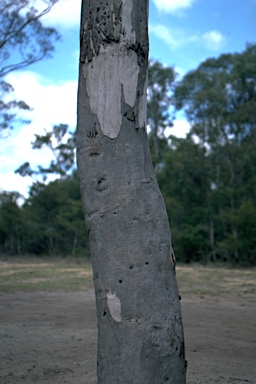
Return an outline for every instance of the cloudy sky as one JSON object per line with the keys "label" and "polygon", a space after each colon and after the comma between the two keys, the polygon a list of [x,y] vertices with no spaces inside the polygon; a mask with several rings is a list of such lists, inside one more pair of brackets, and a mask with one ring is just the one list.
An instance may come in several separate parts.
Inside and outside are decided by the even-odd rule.
{"label": "cloudy sky", "polygon": [[[30,161],[32,166],[48,164],[50,153],[46,150],[31,150],[31,142],[35,134],[42,134],[45,130],[50,130],[53,125],[61,123],[67,124],[74,130],[76,123],[76,100],[78,69],[78,55],[80,12],[81,0],[60,0],[51,12],[44,19],[44,23],[57,29],[62,36],[62,40],[56,44],[56,50],[53,58],[36,64],[23,71],[10,73],[5,79],[15,87],[15,97],[26,102],[33,109],[28,116],[32,122],[12,132],[8,138],[0,139],[0,189],[9,191],[16,190],[26,196],[32,180],[14,174],[14,170],[26,161]],[[165,65],[174,66],[181,76],[190,70],[195,69],[201,62],[210,57],[216,57],[223,53],[243,52],[247,42],[256,42],[256,0],[150,0],[149,32],[150,36],[150,57],[159,60]],[[188,129],[188,123],[179,117],[176,121],[172,133],[183,137]]]}

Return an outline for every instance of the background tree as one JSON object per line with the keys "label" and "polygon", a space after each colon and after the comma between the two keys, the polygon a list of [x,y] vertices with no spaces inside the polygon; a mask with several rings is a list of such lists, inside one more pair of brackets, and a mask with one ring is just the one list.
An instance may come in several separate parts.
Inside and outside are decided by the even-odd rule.
{"label": "background tree", "polygon": [[148,125],[150,129],[149,136],[149,141],[153,165],[157,174],[161,165],[164,153],[168,144],[166,136],[164,135],[166,127],[171,127],[173,118],[170,111],[173,109],[173,93],[175,77],[175,73],[173,67],[164,67],[160,62],[151,60],[149,63],[148,74],[147,97],[147,111]]}
{"label": "background tree", "polygon": [[81,199],[78,180],[76,171],[72,175],[64,179],[59,179],[46,185],[39,182],[33,184],[28,198],[22,208],[25,219],[27,237],[24,238],[24,246],[26,253],[36,254],[63,255],[61,256],[82,254],[88,256],[87,237],[84,230],[84,224]]}
{"label": "background tree", "polygon": [[[23,236],[23,242],[22,253],[58,255],[73,255],[81,253],[88,255],[87,237],[84,231],[84,223],[77,171],[75,169],[75,133],[68,130],[68,125],[62,124],[53,127],[52,131],[47,132],[43,135],[35,135],[35,139],[32,144],[32,148],[37,150],[46,147],[50,149],[53,154],[54,158],[47,167],[43,167],[39,164],[36,169],[32,169],[29,162],[26,162],[18,168],[15,172],[24,177],[36,177],[30,189],[29,196],[25,201],[21,208],[26,236]],[[46,184],[50,175],[55,175],[58,180]]]}
{"label": "background tree", "polygon": [[58,33],[54,28],[44,27],[41,21],[42,17],[49,12],[58,0],[45,0],[38,4],[42,10],[35,9],[33,0],[1,0],[0,5],[0,100],[0,110],[1,114],[0,121],[0,134],[12,128],[12,123],[14,122],[17,111],[22,110],[28,110],[29,108],[25,102],[11,99],[11,94],[13,87],[3,79],[10,72],[22,69],[45,58],[51,57],[54,50],[54,42],[60,38]]}
{"label": "background tree", "polygon": [[20,123],[24,123],[29,121],[22,119],[17,119],[17,113],[21,111],[29,111],[30,107],[23,101],[18,101],[10,98],[12,93],[14,89],[10,84],[2,80],[0,83],[0,138],[7,134],[14,126],[14,122],[17,126]]}
{"label": "background tree", "polygon": [[27,161],[14,171],[22,176],[30,176],[34,175],[40,177],[45,182],[49,175],[55,174],[63,178],[69,175],[70,171],[74,170],[75,166],[75,132],[68,130],[68,125],[64,124],[54,125],[52,131],[45,131],[45,135],[35,135],[35,139],[32,143],[32,148],[37,150],[46,147],[50,149],[52,153],[54,158],[50,162],[49,166],[45,167],[38,165],[36,169],[32,169],[30,164],[31,163]]}
{"label": "background tree", "polygon": [[[222,55],[216,59],[208,59],[200,65],[198,69],[187,74],[177,87],[175,92],[177,107],[184,109],[192,127],[191,134],[196,136],[199,141],[198,145],[207,149],[207,158],[211,163],[211,209],[212,237],[216,255],[221,254],[227,259],[242,260],[247,250],[243,248],[242,255],[239,251],[243,242],[242,236],[238,233],[238,227],[240,207],[252,199],[255,205],[255,152],[253,148],[255,144],[256,117],[255,113],[256,93],[256,73],[255,69],[256,45],[248,45],[247,49],[241,54],[230,54]],[[252,240],[254,244],[256,235],[255,233]]]}
{"label": "background tree", "polygon": [[75,256],[78,255],[89,256],[87,236],[84,230],[84,220],[78,179],[76,170],[70,175],[56,180],[47,184],[37,181],[31,186],[28,198],[24,199],[21,195],[16,192],[4,192],[0,193],[0,254],[13,255],[57,255],[66,256],[71,255]]}
{"label": "background tree", "polygon": [[0,195],[0,253],[2,253],[14,255],[22,253],[21,245],[23,230],[23,226],[24,222],[22,212],[19,207],[19,200],[22,196],[17,192],[2,192]]}
{"label": "background tree", "polygon": [[151,162],[146,130],[146,85],[148,61],[148,0],[131,0],[123,2],[117,0],[97,1],[82,1],[80,71],[79,80],[78,111],[77,151],[79,174],[84,213],[88,230],[95,288],[98,320],[98,384],[129,383],[162,383],[183,384],[186,380],[183,331],[179,298],[175,272],[175,263],[167,214]]}

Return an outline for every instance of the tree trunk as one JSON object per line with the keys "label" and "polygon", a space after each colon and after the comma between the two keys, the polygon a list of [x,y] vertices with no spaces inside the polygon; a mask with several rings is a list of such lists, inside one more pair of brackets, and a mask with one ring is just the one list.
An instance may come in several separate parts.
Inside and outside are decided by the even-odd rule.
{"label": "tree trunk", "polygon": [[146,95],[148,55],[148,35],[147,30],[148,0],[82,0],[81,45],[78,103],[77,157],[84,213],[89,236],[96,300],[98,323],[98,384],[156,384],[160,383],[185,384],[186,377],[183,330],[178,290],[175,273],[175,263],[166,209],[154,173],[150,157],[146,131]]}

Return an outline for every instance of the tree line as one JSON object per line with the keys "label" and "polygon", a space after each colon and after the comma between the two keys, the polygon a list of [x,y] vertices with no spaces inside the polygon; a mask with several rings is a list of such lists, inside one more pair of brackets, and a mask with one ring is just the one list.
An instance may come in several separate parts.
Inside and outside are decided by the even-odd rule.
{"label": "tree line", "polygon": [[[167,206],[176,258],[181,262],[214,262],[219,260],[234,263],[255,265],[256,261],[256,71],[256,45],[249,43],[243,53],[224,54],[217,58],[209,58],[178,81],[177,75],[172,67],[165,67],[157,61],[150,61],[148,77],[148,133],[153,165]],[[33,176],[38,178],[30,187],[29,196],[25,199],[17,192],[8,192],[4,191],[0,193],[0,253],[16,255],[30,254],[35,255],[68,255],[89,254],[79,189],[79,184],[75,162],[75,132],[70,132],[67,125],[61,124],[42,136],[36,135],[32,148],[39,149],[46,145],[53,151],[54,158],[46,169],[39,165],[36,169],[32,169],[28,160],[15,171],[25,177]],[[165,136],[166,129],[173,125],[175,114],[178,110],[183,111],[190,124],[190,131],[185,138],[178,138],[173,135]],[[10,113],[12,109],[2,102],[0,106],[6,112],[3,116],[2,128],[6,130],[15,116]],[[47,179],[50,174],[55,174],[58,178],[54,181],[47,183]],[[48,31],[50,38],[59,38],[52,29]],[[4,81],[0,85],[6,88],[6,92],[11,90]],[[21,102],[20,108],[30,108]]]}

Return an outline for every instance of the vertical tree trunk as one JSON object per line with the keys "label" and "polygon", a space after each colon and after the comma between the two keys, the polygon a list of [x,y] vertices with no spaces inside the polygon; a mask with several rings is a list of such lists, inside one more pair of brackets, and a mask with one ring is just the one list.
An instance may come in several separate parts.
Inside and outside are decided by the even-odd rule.
{"label": "vertical tree trunk", "polygon": [[81,45],[78,103],[77,157],[85,220],[89,235],[96,299],[98,322],[98,384],[156,384],[160,383],[185,384],[186,377],[183,330],[178,290],[175,273],[175,261],[172,249],[168,220],[164,203],[152,168],[146,132],[146,86],[148,58],[148,35],[147,30],[148,0],[82,0]]}

